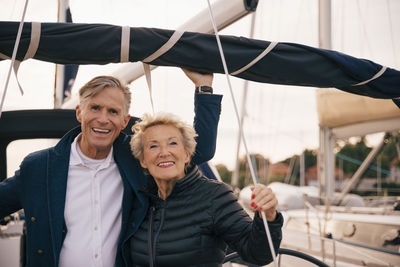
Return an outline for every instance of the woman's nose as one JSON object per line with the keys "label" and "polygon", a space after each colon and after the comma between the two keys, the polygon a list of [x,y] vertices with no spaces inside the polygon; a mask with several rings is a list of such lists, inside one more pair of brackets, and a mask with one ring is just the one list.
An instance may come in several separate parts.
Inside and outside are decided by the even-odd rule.
{"label": "woman's nose", "polygon": [[167,147],[165,146],[161,146],[160,149],[160,156],[164,156],[169,155],[169,152]]}

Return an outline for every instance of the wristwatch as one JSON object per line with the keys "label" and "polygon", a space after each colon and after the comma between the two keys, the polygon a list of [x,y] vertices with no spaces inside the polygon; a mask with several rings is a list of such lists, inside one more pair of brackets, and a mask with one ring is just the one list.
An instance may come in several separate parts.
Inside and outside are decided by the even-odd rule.
{"label": "wristwatch", "polygon": [[210,93],[212,94],[213,92],[213,88],[209,86],[199,86],[195,88],[195,93]]}

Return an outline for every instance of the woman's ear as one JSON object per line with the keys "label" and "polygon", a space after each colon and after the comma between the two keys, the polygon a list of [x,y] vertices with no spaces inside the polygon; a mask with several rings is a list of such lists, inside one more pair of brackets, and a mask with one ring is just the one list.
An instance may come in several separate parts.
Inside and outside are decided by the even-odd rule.
{"label": "woman's ear", "polygon": [[140,165],[145,169],[147,169],[147,165],[144,160],[145,159],[141,159],[140,161]]}
{"label": "woman's ear", "polygon": [[190,163],[190,153],[186,151],[185,152],[186,156],[185,159],[185,163]]}

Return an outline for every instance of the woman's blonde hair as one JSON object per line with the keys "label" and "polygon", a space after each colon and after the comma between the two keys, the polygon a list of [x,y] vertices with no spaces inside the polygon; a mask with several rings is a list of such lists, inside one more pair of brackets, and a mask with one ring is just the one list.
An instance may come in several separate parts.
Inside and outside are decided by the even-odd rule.
{"label": "woman's blonde hair", "polygon": [[195,141],[195,137],[197,137],[197,134],[192,126],[184,122],[179,118],[173,114],[167,113],[158,113],[154,115],[146,114],[145,113],[141,120],[136,122],[132,127],[133,136],[130,143],[132,152],[135,157],[140,160],[144,159],[143,158],[144,146],[144,141],[143,137],[145,130],[153,126],[160,125],[167,125],[176,127],[180,131],[182,138],[185,151],[189,153],[190,157],[194,154],[197,142]]}

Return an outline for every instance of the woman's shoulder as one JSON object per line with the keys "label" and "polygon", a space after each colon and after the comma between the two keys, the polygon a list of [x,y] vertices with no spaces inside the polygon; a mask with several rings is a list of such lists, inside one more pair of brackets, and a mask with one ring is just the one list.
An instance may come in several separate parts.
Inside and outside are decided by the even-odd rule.
{"label": "woman's shoulder", "polygon": [[208,196],[212,199],[218,198],[222,195],[230,194],[234,194],[231,186],[223,182],[217,180],[211,179],[203,175],[197,180],[199,185],[204,191],[208,192]]}

